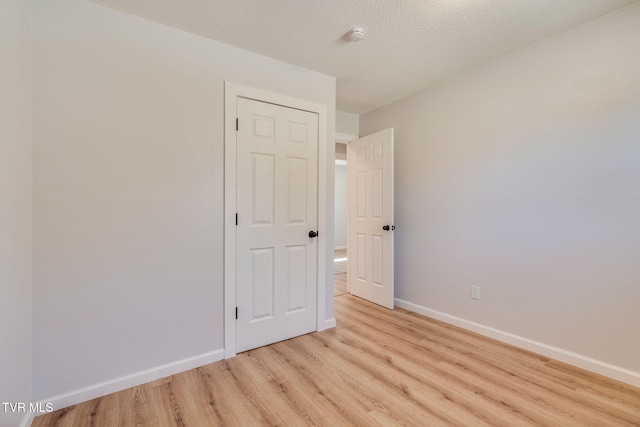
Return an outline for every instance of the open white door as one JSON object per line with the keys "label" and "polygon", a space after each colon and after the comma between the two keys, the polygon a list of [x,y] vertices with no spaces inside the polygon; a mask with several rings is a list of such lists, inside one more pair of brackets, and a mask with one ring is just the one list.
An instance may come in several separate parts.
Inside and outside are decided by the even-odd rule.
{"label": "open white door", "polygon": [[348,143],[347,155],[349,196],[348,265],[350,293],[390,309],[394,307],[394,242],[393,238],[394,222],[394,191],[393,150],[394,132],[391,128]]}

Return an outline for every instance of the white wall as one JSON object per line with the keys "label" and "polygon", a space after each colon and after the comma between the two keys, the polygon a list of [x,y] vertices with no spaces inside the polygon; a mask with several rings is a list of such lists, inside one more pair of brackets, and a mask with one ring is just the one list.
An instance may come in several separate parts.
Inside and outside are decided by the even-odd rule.
{"label": "white wall", "polygon": [[[413,305],[481,324],[601,362],[620,368],[622,378],[640,385],[640,350],[638,330],[640,323],[640,103],[640,2],[449,80],[434,88],[361,116],[361,135],[395,126],[396,280],[396,297]],[[481,301],[470,300],[470,286],[481,286]]]}
{"label": "white wall", "polygon": [[[203,362],[220,356],[223,343],[223,86],[225,80],[327,105],[329,141],[333,141],[335,129],[335,79],[250,53],[80,0],[41,0],[35,7],[34,94],[34,221],[34,356],[35,396],[40,399],[72,393],[57,400],[66,403],[84,394],[77,390],[190,358]],[[327,148],[329,183],[327,197],[328,237],[333,235],[333,143]],[[332,286],[327,287],[328,318],[333,318]],[[333,241],[328,242],[327,256],[332,255]]]}
{"label": "white wall", "polygon": [[354,135],[359,136],[359,115],[352,113],[345,112],[341,111],[336,111],[336,132],[344,134]]}
{"label": "white wall", "polygon": [[335,233],[334,244],[336,248],[341,248],[346,247],[347,243],[346,222],[347,224],[347,167],[343,165],[335,165],[335,217]]}
{"label": "white wall", "polygon": [[[32,201],[31,64],[31,1],[21,0],[7,0],[0,3],[0,211],[0,365],[0,402],[30,402],[32,395],[32,369],[31,365],[32,339],[31,305],[32,301]],[[26,414],[5,412],[4,405],[0,409],[0,427],[15,427]]]}

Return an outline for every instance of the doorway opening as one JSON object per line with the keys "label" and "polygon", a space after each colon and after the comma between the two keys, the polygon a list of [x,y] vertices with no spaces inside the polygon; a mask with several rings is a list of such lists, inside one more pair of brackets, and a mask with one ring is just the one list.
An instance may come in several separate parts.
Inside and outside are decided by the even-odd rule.
{"label": "doorway opening", "polygon": [[347,267],[348,261],[348,237],[347,230],[348,218],[347,214],[348,194],[348,185],[347,142],[358,138],[354,135],[347,137],[345,135],[345,140],[337,140],[335,146],[335,184],[334,241],[334,298],[348,293]]}

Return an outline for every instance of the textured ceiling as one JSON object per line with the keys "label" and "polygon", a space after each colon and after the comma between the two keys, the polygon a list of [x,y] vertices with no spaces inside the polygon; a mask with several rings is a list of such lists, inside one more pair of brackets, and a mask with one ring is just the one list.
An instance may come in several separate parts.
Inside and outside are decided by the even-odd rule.
{"label": "textured ceiling", "polygon": [[[97,3],[263,55],[337,77],[337,109],[354,113],[363,113],[399,99],[425,88],[446,77],[546,38],[636,1],[631,0],[334,0],[91,0]],[[365,30],[365,39],[359,42],[347,42],[343,36],[355,25]]]}

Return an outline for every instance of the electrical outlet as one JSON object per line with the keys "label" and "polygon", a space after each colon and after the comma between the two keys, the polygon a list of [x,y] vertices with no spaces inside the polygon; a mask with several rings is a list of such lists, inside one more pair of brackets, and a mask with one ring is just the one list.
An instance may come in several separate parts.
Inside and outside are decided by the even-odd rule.
{"label": "electrical outlet", "polygon": [[471,298],[477,300],[481,299],[480,298],[480,287],[478,286],[471,286]]}

